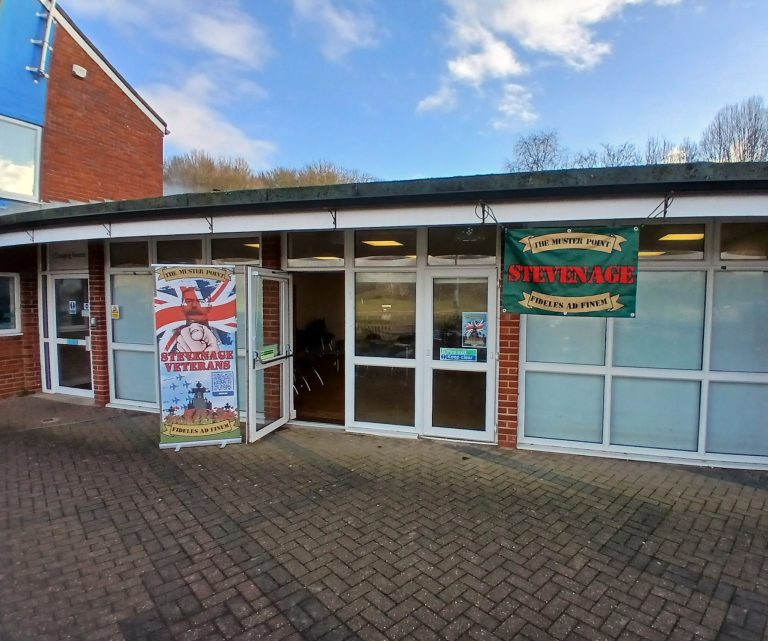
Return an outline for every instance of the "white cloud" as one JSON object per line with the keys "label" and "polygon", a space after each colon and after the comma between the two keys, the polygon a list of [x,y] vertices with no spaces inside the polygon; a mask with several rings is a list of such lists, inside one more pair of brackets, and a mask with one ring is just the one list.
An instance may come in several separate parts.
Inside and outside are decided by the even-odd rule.
{"label": "white cloud", "polygon": [[0,190],[8,193],[32,196],[34,195],[35,167],[33,163],[23,164],[17,164],[6,158],[0,157]]}
{"label": "white cloud", "polygon": [[244,64],[249,67],[260,68],[271,52],[266,33],[260,25],[242,13],[234,15],[230,13],[225,17],[221,15],[206,15],[202,14],[190,16],[188,35],[196,42],[212,53]]}
{"label": "white cloud", "polygon": [[147,99],[166,119],[170,123],[171,133],[167,139],[168,144],[182,153],[197,149],[201,149],[215,156],[244,157],[255,171],[270,167],[270,158],[276,150],[275,144],[270,141],[253,138],[240,128],[228,120],[225,115],[215,108],[218,91],[217,86],[213,80],[203,74],[194,74],[181,86],[156,85],[143,88],[142,93]]}
{"label": "white cloud", "polygon": [[271,53],[271,49],[265,29],[233,0],[221,0],[215,3],[198,0],[134,0],[130,2],[123,0],[67,0],[66,5],[76,14],[100,17],[113,23],[123,30],[140,31],[142,37],[174,42],[180,47],[247,65],[252,68],[260,68]]}
{"label": "white cloud", "polygon": [[[668,6],[679,4],[680,0],[443,0],[450,12],[448,17],[449,39],[455,54],[447,61],[448,83],[467,84],[479,89],[488,83],[496,83],[504,95],[498,104],[499,118],[491,123],[495,128],[507,127],[512,120],[525,123],[535,120],[531,94],[524,87],[509,80],[528,74],[536,64],[552,59],[578,70],[590,69],[600,63],[611,51],[611,45],[598,37],[594,27],[619,16],[630,5],[647,5]],[[437,101],[434,95],[421,100],[416,110],[425,111],[423,105]]]}
{"label": "white cloud", "polygon": [[535,112],[532,103],[532,94],[524,87],[518,84],[510,83],[505,86],[503,96],[499,101],[497,106],[498,116],[492,123],[494,129],[501,130],[510,128],[517,123],[523,123],[528,124],[537,120],[538,116]]}
{"label": "white cloud", "polygon": [[422,99],[417,106],[417,112],[421,113],[428,111],[440,109],[445,110],[450,110],[455,106],[456,98],[456,92],[451,86],[444,84],[438,91]]}
{"label": "white cloud", "polygon": [[378,29],[375,21],[370,14],[361,9],[354,9],[342,6],[336,0],[292,0],[293,8],[297,17],[316,26],[318,33],[322,33],[322,42],[321,49],[325,57],[336,62],[355,49],[374,47],[378,42]]}

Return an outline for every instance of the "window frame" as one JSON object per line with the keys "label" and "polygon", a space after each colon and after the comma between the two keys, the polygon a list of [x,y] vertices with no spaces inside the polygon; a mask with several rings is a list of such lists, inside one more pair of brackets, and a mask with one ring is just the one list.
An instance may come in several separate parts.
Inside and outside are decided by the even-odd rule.
{"label": "window frame", "polygon": [[0,272],[0,278],[7,278],[12,279],[13,286],[14,324],[14,328],[0,329],[0,336],[18,336],[23,334],[21,323],[21,307],[20,284],[20,274],[11,272]]}
{"label": "window frame", "polygon": [[41,154],[42,128],[36,125],[15,119],[0,115],[0,123],[5,123],[33,131],[35,135],[34,154],[34,183],[32,195],[16,192],[8,191],[0,188],[0,198],[6,198],[26,202],[39,202],[40,198],[40,166]]}

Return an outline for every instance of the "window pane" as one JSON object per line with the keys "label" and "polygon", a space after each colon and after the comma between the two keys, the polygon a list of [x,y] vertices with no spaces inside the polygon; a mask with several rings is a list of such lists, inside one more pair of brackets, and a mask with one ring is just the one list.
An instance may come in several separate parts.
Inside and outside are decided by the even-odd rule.
{"label": "window pane", "polygon": [[724,223],[721,227],[721,236],[720,259],[725,260],[743,260],[747,259],[758,260],[768,260],[768,223]]}
{"label": "window pane", "polygon": [[711,369],[722,371],[768,372],[768,284],[768,272],[715,272],[712,333]]}
{"label": "window pane", "polygon": [[487,341],[489,320],[487,316],[488,278],[438,278],[433,281],[433,360],[445,360],[440,349],[460,349],[473,351],[474,361],[487,362]]}
{"label": "window pane", "polygon": [[355,231],[355,265],[378,265],[382,264],[402,266],[416,265],[416,229],[400,229],[388,230]]}
{"label": "window pane", "polygon": [[360,356],[373,356],[414,359],[416,305],[416,273],[356,273],[355,280],[355,353]]}
{"label": "window pane", "polygon": [[260,262],[260,237],[218,238],[211,239],[211,251],[212,263],[217,264],[256,263]]}
{"label": "window pane", "polygon": [[58,344],[56,346],[58,357],[59,385],[66,387],[88,390],[92,389],[90,354],[83,346]]}
{"label": "window pane", "polygon": [[713,383],[709,386],[707,443],[706,450],[713,453],[768,456],[768,385],[735,383]]}
{"label": "window pane", "polygon": [[604,379],[600,376],[587,376],[563,374],[528,372],[525,379],[525,436],[596,443],[602,441],[603,405]]}
{"label": "window pane", "polygon": [[336,231],[318,231],[316,232],[292,232],[287,235],[288,241],[288,254],[287,263],[288,267],[336,267],[344,265],[344,233]]}
{"label": "window pane", "polygon": [[88,278],[61,278],[54,281],[55,292],[56,338],[79,340],[85,339],[89,335],[88,316],[83,314],[85,303],[89,302],[88,293]]}
{"label": "window pane", "polygon": [[0,118],[0,193],[36,200],[37,144],[40,129]]}
{"label": "window pane", "polygon": [[484,226],[452,227],[444,228],[429,228],[428,233],[428,265],[494,265],[496,261],[496,229],[494,225]]}
{"label": "window pane", "polygon": [[0,330],[12,330],[21,329],[16,327],[16,313],[15,290],[15,279],[10,276],[0,276]]}
{"label": "window pane", "polygon": [[645,225],[640,227],[640,237],[639,256],[640,260],[697,259],[702,259],[704,255],[705,237],[705,226],[688,224],[665,224],[659,225]]}
{"label": "window pane", "polygon": [[149,247],[146,241],[131,242],[113,242],[109,244],[110,264],[113,267],[147,267],[149,264]]}
{"label": "window pane", "polygon": [[603,365],[605,356],[605,338],[606,320],[602,318],[559,317],[544,315],[527,315],[526,320],[526,360],[530,362],[547,362],[577,364]]}
{"label": "window pane", "polygon": [[198,239],[184,239],[182,240],[161,240],[157,241],[157,264],[202,264],[202,242]]}
{"label": "window pane", "polygon": [[415,369],[405,368],[355,366],[355,421],[364,422],[413,426],[415,417]]}
{"label": "window pane", "polygon": [[114,361],[115,397],[119,400],[157,402],[157,388],[155,380],[156,363],[153,352],[141,352],[114,350]]}
{"label": "window pane", "polygon": [[433,370],[433,395],[432,426],[439,427],[484,431],[486,427],[486,374],[482,372],[473,372],[442,370]]}
{"label": "window pane", "polygon": [[111,304],[118,306],[120,318],[112,320],[112,342],[123,343],[145,344],[150,345],[154,343],[154,314],[153,309],[154,287],[154,277],[150,274],[113,274],[110,279],[111,283]]}
{"label": "window pane", "polygon": [[698,450],[698,439],[700,384],[696,381],[684,381],[614,378],[611,405],[611,444],[692,451]]}
{"label": "window pane", "polygon": [[618,366],[681,369],[701,369],[703,335],[705,286],[705,272],[652,272],[639,272],[638,278],[636,318],[632,319],[614,319],[614,364]]}

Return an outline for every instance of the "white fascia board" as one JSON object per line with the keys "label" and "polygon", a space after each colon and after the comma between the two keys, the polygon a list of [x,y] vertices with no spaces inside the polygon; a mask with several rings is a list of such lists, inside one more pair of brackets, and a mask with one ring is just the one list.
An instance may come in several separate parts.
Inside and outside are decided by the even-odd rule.
{"label": "white fascia board", "polygon": [[[332,215],[327,211],[273,213],[212,214],[209,218],[199,214],[193,217],[117,222],[110,224],[77,224],[66,227],[66,221],[58,221],[55,227],[34,230],[32,236],[23,230],[0,234],[0,246],[6,246],[79,239],[132,238],[211,234],[209,220],[213,222],[213,234],[250,233],[277,231],[334,230]],[[659,205],[661,198],[649,197],[543,201],[491,204],[497,222],[501,224],[536,224],[582,222],[615,222],[645,220]],[[338,210],[336,229],[352,229],[479,224],[474,203],[456,205]],[[735,218],[768,217],[768,195],[681,195],[676,196],[669,208],[666,219]]]}
{"label": "white fascia board", "polygon": [[156,115],[150,110],[147,107],[114,71],[107,65],[103,59],[93,48],[90,44],[83,39],[77,31],[61,13],[54,7],[54,16],[57,24],[62,27],[99,67],[144,114],[165,134],[166,132],[166,125],[160,121]]}

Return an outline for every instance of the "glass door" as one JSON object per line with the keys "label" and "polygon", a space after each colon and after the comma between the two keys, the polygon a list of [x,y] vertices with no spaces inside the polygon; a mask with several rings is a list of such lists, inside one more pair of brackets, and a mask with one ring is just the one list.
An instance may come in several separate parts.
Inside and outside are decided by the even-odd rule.
{"label": "glass door", "polygon": [[93,396],[92,383],[90,349],[90,316],[88,286],[88,277],[84,274],[69,274],[65,276],[51,276],[50,281],[49,301],[51,301],[50,332],[52,339],[51,370],[53,391],[84,396]]}
{"label": "glass door", "polygon": [[492,271],[464,269],[460,274],[444,271],[429,273],[428,320],[432,342],[426,351],[425,435],[489,442],[495,439],[496,286],[495,275]]}
{"label": "glass door", "polygon": [[293,357],[291,343],[290,275],[284,272],[248,267],[248,392],[247,415],[247,441],[252,442],[265,436],[289,421],[293,371]]}

